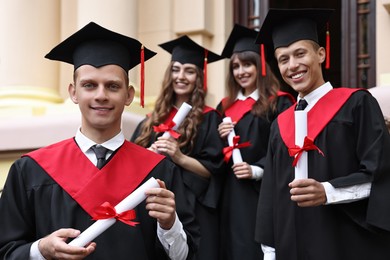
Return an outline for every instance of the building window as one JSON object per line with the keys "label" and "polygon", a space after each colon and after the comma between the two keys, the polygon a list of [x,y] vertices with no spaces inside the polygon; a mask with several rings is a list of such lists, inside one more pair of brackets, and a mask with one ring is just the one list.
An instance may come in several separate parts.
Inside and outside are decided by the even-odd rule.
{"label": "building window", "polygon": [[370,5],[370,0],[361,0],[357,2],[357,21],[358,27],[357,25],[358,34],[357,32],[358,37],[357,66],[357,87],[365,88],[369,88],[370,84],[370,71],[372,63],[370,52],[369,40],[370,34],[370,28],[369,24],[370,24],[369,16],[371,12]]}
{"label": "building window", "polygon": [[235,0],[233,1],[234,9],[234,22],[242,25],[252,29],[258,29],[260,28],[261,16],[262,12],[260,11],[264,10],[264,0]]}
{"label": "building window", "polygon": [[249,9],[248,24],[249,28],[258,29],[259,29],[260,25],[260,0],[250,0],[249,3]]}

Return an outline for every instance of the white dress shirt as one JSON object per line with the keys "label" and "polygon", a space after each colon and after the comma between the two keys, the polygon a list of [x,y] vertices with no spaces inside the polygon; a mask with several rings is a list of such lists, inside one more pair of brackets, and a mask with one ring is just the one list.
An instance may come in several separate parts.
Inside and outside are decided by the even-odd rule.
{"label": "white dress shirt", "polygon": [[[326,193],[327,200],[326,204],[342,203],[346,203],[354,201],[363,199],[369,197],[371,188],[371,182],[340,188],[335,188],[328,182],[322,182]],[[334,88],[332,86],[328,81],[325,84],[318,88],[313,91],[304,97],[308,104],[304,111],[310,111],[312,107],[316,104],[318,100]],[[298,97],[298,102],[302,97]]]}
{"label": "white dress shirt", "polygon": [[[184,259],[187,257],[189,249],[188,250],[187,237],[184,231],[183,226],[176,213],[175,222],[170,230],[165,230],[160,227],[157,222],[157,235],[164,248],[170,259]],[[76,134],[75,138],[76,142],[81,150],[91,162],[95,165],[97,164],[97,159],[94,152],[90,148],[95,145],[100,145],[108,149],[109,149],[106,155],[106,160],[124,143],[125,139],[121,130],[116,136],[109,140],[101,144],[97,144],[81,133],[80,128],[79,128]],[[32,244],[30,251],[30,260],[46,260],[41,254],[38,247],[39,239]]]}

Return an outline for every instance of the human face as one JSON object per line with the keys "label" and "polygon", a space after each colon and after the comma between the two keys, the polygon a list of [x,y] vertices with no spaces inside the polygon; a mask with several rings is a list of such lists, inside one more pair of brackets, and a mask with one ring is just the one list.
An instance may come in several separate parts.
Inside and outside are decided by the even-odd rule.
{"label": "human face", "polygon": [[257,72],[257,68],[255,64],[245,61],[245,62],[240,60],[236,55],[232,60],[232,70],[235,81],[243,88],[243,94],[246,96],[250,95],[252,92],[256,90]]}
{"label": "human face", "polygon": [[78,104],[82,115],[82,121],[81,132],[93,140],[97,141],[101,139],[108,139],[119,133],[121,126],[121,118],[124,107],[130,105],[134,96],[134,89],[128,86],[128,80],[125,71],[120,67],[116,65],[108,65],[97,68],[89,65],[83,65],[76,70],[75,75],[75,82],[69,86],[69,93],[71,98],[74,103]]}
{"label": "human face", "polygon": [[275,50],[275,54],[280,72],[285,82],[289,85],[303,97],[317,88],[324,84],[321,66],[322,63],[325,59],[325,50],[322,46],[316,51],[313,44],[310,40],[301,40],[291,44],[287,47],[280,47]]}
{"label": "human face", "polygon": [[180,102],[188,101],[195,87],[195,83],[197,78],[196,65],[187,63],[183,64],[177,61],[173,63],[171,71],[172,74],[173,88],[176,95],[176,99]]}

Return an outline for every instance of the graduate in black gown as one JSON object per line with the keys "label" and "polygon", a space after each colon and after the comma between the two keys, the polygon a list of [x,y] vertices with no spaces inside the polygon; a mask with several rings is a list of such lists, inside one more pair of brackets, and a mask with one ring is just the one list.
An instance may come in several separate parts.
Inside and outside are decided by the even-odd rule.
{"label": "graduate in black gown", "polygon": [[[134,96],[134,90],[129,84],[128,71],[142,61],[152,57],[156,54],[145,47],[141,52],[141,43],[134,39],[111,31],[91,22],[61,43],[47,54],[46,58],[67,62],[74,65],[74,82],[69,85],[70,99],[79,106],[82,116],[81,126],[74,137],[29,153],[16,161],[11,167],[0,202],[0,259],[7,259],[156,259],[191,259],[196,249],[199,236],[199,227],[195,219],[194,212],[185,199],[185,192],[179,169],[171,162],[164,157],[125,140],[121,128],[121,118],[124,107],[130,105]],[[158,179],[159,188],[147,189],[146,194],[147,198],[135,208],[122,214],[116,214],[113,208],[139,186],[152,177]],[[116,222],[104,232],[84,247],[72,246],[67,243],[94,223],[94,219],[103,219],[106,215],[117,218]],[[93,150],[105,150],[101,155]]]}
{"label": "graduate in black gown", "polygon": [[[302,146],[296,145],[294,138],[297,127],[294,122],[295,112],[293,107],[281,114],[271,127],[270,142],[259,201],[256,232],[256,236],[268,258],[264,259],[292,260],[313,259],[317,260],[372,259],[390,259],[390,205],[388,201],[390,194],[390,137],[385,125],[383,116],[376,100],[366,90],[349,88],[335,88],[323,78],[322,65],[326,59],[326,49],[319,46],[318,33],[325,33],[325,25],[333,10],[322,9],[286,10],[271,9],[267,15],[259,34],[258,42],[264,42],[266,36],[272,35],[272,42],[265,42],[266,48],[272,48],[282,77],[298,94],[299,104],[306,103],[306,107],[297,106],[297,110],[303,109],[303,113],[307,113],[307,135]],[[308,164],[307,177],[295,178],[295,162],[301,163],[304,157],[302,153],[306,154]]]}
{"label": "graduate in black gown", "polygon": [[[181,170],[189,206],[195,207],[196,217],[200,225],[201,233],[201,239],[196,259],[203,260],[211,260],[218,259],[218,205],[221,188],[221,179],[224,167],[222,149],[224,144],[218,135],[217,128],[221,120],[220,114],[214,109],[205,104],[207,78],[204,72],[207,68],[207,64],[221,59],[220,56],[198,45],[187,36],[183,36],[174,40],[161,44],[161,47],[172,55],[170,64],[167,68],[162,85],[161,92],[156,102],[155,109],[139,124],[134,133],[131,140],[140,145],[154,151],[168,156]],[[163,132],[171,128],[172,119],[180,108],[184,101],[193,107],[175,132],[171,132],[171,136],[167,137],[162,136]]]}
{"label": "graduate in black gown", "polygon": [[[220,214],[221,218],[221,259],[262,259],[262,253],[254,239],[254,232],[258,199],[268,142],[270,125],[280,112],[292,105],[292,97],[279,91],[279,84],[266,63],[261,64],[260,45],[254,43],[257,35],[256,31],[239,25],[235,25],[227,41],[222,54],[225,58],[230,58],[227,90],[228,96],[221,101],[218,107],[224,117],[231,117],[232,123],[224,122],[219,125],[220,136],[225,140],[228,134],[233,130],[240,138],[237,145],[244,145],[240,149],[243,162],[233,163],[232,158],[226,157],[228,168],[226,173]],[[226,141],[225,146],[229,146]]]}

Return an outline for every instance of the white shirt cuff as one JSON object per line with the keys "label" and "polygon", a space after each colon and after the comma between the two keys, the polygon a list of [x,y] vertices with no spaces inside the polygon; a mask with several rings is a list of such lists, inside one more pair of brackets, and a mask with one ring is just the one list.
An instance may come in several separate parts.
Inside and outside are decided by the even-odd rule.
{"label": "white shirt cuff", "polygon": [[175,221],[171,229],[167,230],[162,229],[157,222],[157,233],[158,237],[170,259],[174,260],[177,259],[186,259],[189,250],[187,242],[187,236],[184,231],[183,226],[176,213]]}
{"label": "white shirt cuff", "polygon": [[38,246],[40,240],[35,241],[31,246],[30,249],[30,253],[29,260],[45,260],[45,259],[40,252]]}
{"label": "white shirt cuff", "polygon": [[372,183],[371,182],[367,183],[340,188],[335,188],[328,182],[322,182],[323,185],[326,193],[327,201],[325,205],[329,204],[346,203],[347,203],[359,200],[364,199],[370,196],[371,187]]}
{"label": "white shirt cuff", "polygon": [[263,252],[264,256],[263,260],[274,260],[276,259],[275,254],[275,248],[262,244],[261,243],[261,248]]}
{"label": "white shirt cuff", "polygon": [[250,165],[250,166],[252,170],[252,179],[257,180],[257,181],[261,179],[262,179],[264,172],[264,171],[261,167],[253,165]]}

